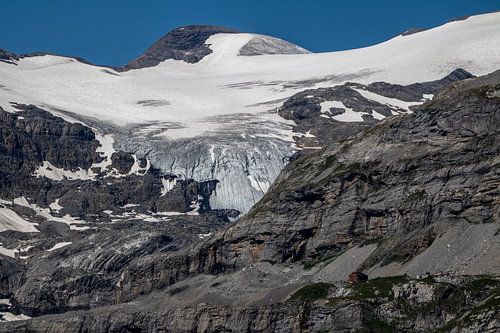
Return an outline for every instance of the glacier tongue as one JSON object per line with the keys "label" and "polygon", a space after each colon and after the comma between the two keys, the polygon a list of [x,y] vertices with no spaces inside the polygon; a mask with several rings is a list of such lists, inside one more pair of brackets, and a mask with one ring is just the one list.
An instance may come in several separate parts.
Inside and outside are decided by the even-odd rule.
{"label": "glacier tongue", "polygon": [[163,173],[181,178],[190,178],[197,181],[218,180],[216,191],[210,198],[210,205],[212,209],[223,209],[230,208],[245,212],[261,198],[278,175],[287,160],[296,150],[290,135],[290,126],[285,121],[273,123],[274,127],[265,126],[251,126],[239,115],[232,115],[240,121],[240,128],[222,132],[210,132],[204,135],[193,138],[180,138],[173,140],[146,129],[138,132],[136,128],[125,133],[115,135],[116,149],[126,151],[133,151],[140,156],[147,156],[151,163]]}

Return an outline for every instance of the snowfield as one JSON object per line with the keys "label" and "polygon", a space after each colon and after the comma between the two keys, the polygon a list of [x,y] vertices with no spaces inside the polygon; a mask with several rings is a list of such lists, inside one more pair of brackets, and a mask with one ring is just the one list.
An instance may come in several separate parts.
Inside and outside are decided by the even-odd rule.
{"label": "snowfield", "polygon": [[38,224],[28,222],[11,209],[4,207],[0,204],[0,232],[10,230],[22,232],[40,232],[34,227]]}
{"label": "snowfield", "polygon": [[[108,139],[105,154],[116,148],[136,152],[140,158],[147,152],[152,165],[166,173],[198,180],[215,179],[221,180],[216,195],[211,202],[214,208],[234,208],[245,211],[262,196],[282,168],[285,158],[293,153],[292,122],[282,119],[274,110],[288,97],[304,89],[326,87],[353,81],[366,84],[377,81],[404,84],[440,79],[457,68],[462,68],[476,75],[483,75],[500,68],[500,12],[473,17],[407,36],[399,36],[375,46],[347,51],[314,54],[288,43],[283,52],[295,54],[241,55],[252,52],[242,49],[247,45],[257,48],[271,47],[265,36],[244,33],[212,35],[205,43],[214,51],[197,63],[191,64],[170,59],[154,67],[118,72],[113,69],[85,64],[71,58],[49,55],[23,58],[14,65],[0,62],[0,106],[11,112],[17,111],[10,103],[35,104],[70,121],[83,122],[112,135],[115,141]],[[58,179],[76,177],[90,177],[93,175],[73,175],[44,164],[37,175]],[[409,104],[359,90],[361,94],[373,100],[407,108]],[[332,118],[341,121],[362,121],[361,114],[346,109],[345,113]]]}

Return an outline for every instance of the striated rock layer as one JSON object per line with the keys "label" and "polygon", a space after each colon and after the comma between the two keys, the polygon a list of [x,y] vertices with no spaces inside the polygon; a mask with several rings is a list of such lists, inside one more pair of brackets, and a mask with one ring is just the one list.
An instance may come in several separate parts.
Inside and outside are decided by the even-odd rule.
{"label": "striated rock layer", "polygon": [[[495,332],[498,328],[498,280],[493,276],[500,272],[496,255],[500,250],[500,167],[500,96],[500,71],[486,76],[455,83],[421,106],[413,108],[414,113],[389,118],[340,145],[331,146],[312,154],[300,154],[287,166],[262,200],[236,223],[191,245],[172,248],[167,245],[173,240],[163,237],[166,250],[156,251],[147,245],[159,241],[132,235],[138,242],[117,239],[105,246],[106,233],[76,242],[53,254],[36,256],[38,264],[18,273],[23,278],[5,284],[17,310],[29,315],[99,307],[93,310],[68,313],[0,326],[5,331],[153,331],[309,331],[313,332],[378,331],[429,332],[437,328],[455,332]],[[457,255],[466,249],[476,265],[470,266],[449,259],[436,267],[421,261],[413,271],[404,270],[440,246],[443,241],[448,244],[446,252]],[[336,265],[357,261],[355,266],[345,266],[344,276],[356,269],[392,276],[407,272],[414,277],[384,277],[350,287],[338,282]],[[488,239],[488,249],[480,242],[469,242],[455,233],[462,227],[477,239]],[[102,245],[97,262],[88,258],[86,243]],[[477,277],[459,277],[473,273]],[[38,290],[52,290],[48,295]],[[431,270],[434,276],[424,275]]]}

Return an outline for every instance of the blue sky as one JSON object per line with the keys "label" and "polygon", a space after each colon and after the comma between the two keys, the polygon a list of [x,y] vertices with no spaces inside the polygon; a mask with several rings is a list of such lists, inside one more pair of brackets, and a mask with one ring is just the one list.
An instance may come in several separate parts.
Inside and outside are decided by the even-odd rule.
{"label": "blue sky", "polygon": [[176,1],[89,0],[82,1],[54,0],[30,0],[16,1],[0,0],[0,47],[18,53],[26,53],[36,51],[47,51],[65,55],[80,56],[94,63],[118,66],[126,63],[140,54],[153,42],[175,27],[192,24],[207,24],[227,26],[247,32],[254,32],[276,36],[290,41],[316,52],[348,49],[366,46],[385,40],[412,27],[433,27],[460,16],[500,10],[500,0],[400,0],[396,1],[310,0],[248,0],[244,1],[234,0],[192,0]]}

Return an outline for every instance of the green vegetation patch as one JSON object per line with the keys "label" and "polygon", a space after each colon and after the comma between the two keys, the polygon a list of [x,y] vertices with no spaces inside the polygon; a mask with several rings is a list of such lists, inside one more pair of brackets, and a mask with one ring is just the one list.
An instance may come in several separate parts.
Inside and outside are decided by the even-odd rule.
{"label": "green vegetation patch", "polygon": [[427,193],[426,191],[422,189],[422,190],[411,193],[409,196],[404,199],[404,203],[408,204],[412,204],[423,200],[427,197]]}
{"label": "green vegetation patch", "polygon": [[383,320],[378,318],[375,318],[365,323],[364,323],[362,332],[385,333],[394,333],[398,332],[397,328],[394,326]]}
{"label": "green vegetation patch", "polygon": [[359,247],[364,247],[372,244],[376,244],[378,245],[383,242],[384,239],[381,237],[377,237],[379,238],[372,238],[363,240],[359,245]]}
{"label": "green vegetation patch", "polygon": [[336,160],[336,156],[334,155],[329,155],[326,159],[323,164],[323,170],[327,168],[328,168],[333,165],[333,164]]}
{"label": "green vegetation patch", "polygon": [[465,283],[464,285],[464,289],[470,292],[475,293],[485,290],[487,288],[499,288],[500,286],[500,281],[488,276],[482,276],[480,277],[472,280]]}
{"label": "green vegetation patch", "polygon": [[328,295],[329,289],[333,286],[327,283],[316,283],[314,284],[308,285],[300,289],[291,296],[290,300],[295,300],[314,301],[320,299],[326,299]]}
{"label": "green vegetation patch", "polygon": [[333,171],[333,175],[336,176],[340,176],[361,170],[362,166],[359,162],[355,162],[348,165],[347,165],[340,163],[337,166]]}
{"label": "green vegetation patch", "polygon": [[387,298],[391,299],[394,297],[392,289],[393,289],[393,286],[405,283],[409,280],[406,276],[395,276],[393,277],[389,277],[377,278],[369,280],[368,282],[356,284],[352,286],[353,292],[350,297],[356,300],[363,300],[377,298]]}
{"label": "green vegetation patch", "polygon": [[455,318],[449,321],[442,327],[436,331],[436,333],[447,332],[456,327],[466,327],[470,325],[470,323],[477,319],[481,314],[489,311],[494,309],[496,310],[500,309],[500,288],[496,288],[489,296],[485,301],[481,303],[477,306],[472,309],[464,316],[460,318]]}

